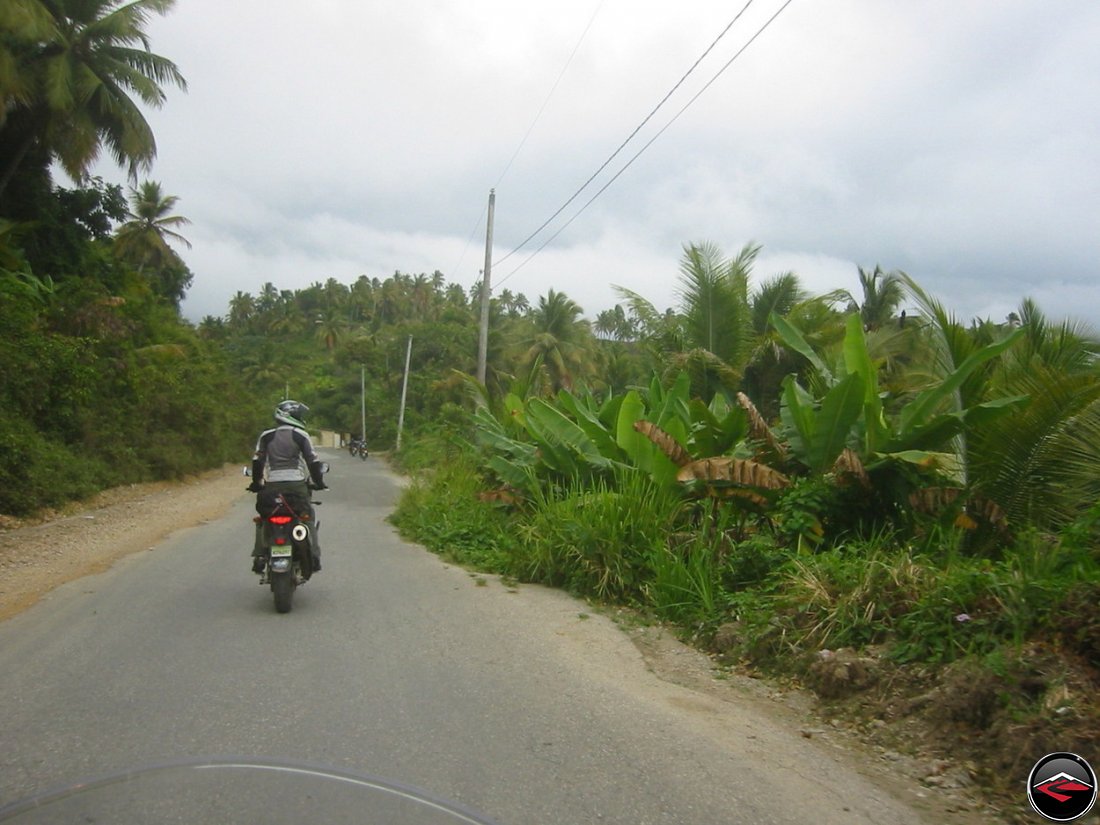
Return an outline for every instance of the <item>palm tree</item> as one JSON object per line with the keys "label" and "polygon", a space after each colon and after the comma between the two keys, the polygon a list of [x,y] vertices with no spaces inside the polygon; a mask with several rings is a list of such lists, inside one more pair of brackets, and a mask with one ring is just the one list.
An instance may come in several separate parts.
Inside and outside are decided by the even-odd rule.
{"label": "palm tree", "polygon": [[827,307],[827,300],[809,298],[796,274],[789,272],[776,275],[766,280],[752,293],[749,304],[752,333],[752,350],[745,365],[742,389],[752,400],[766,419],[778,414],[781,382],[789,374],[798,372],[803,359],[784,345],[769,322],[773,314],[786,318],[798,311],[799,317],[796,325],[813,339],[823,319],[810,310],[821,304]]}
{"label": "palm tree", "polygon": [[258,297],[256,301],[256,310],[261,314],[266,314],[274,310],[278,304],[280,299],[279,290],[270,282],[265,282],[262,286]]}
{"label": "palm tree", "polygon": [[552,392],[571,388],[584,369],[591,331],[588,322],[582,319],[583,309],[566,295],[550,289],[547,295],[539,298],[538,305],[530,316],[535,330],[527,341],[522,363],[529,367],[541,359],[549,378]]}
{"label": "palm tree", "polygon": [[[977,370],[955,391],[952,406],[956,411],[1000,398],[1019,397],[1027,398],[1000,419],[965,429],[956,446],[963,483],[998,505],[1007,515],[1010,523],[1028,523],[1057,530],[1079,517],[1100,498],[1100,476],[1095,472],[1100,463],[1100,368],[1095,357],[1100,350],[1100,338],[1079,324],[1051,325],[1032,301],[1025,301],[1016,314],[1024,336],[998,361]],[[1009,334],[1016,325],[976,324],[967,329],[908,277],[902,276],[908,292],[917,302],[928,322],[927,335],[932,356],[926,368],[931,376],[944,376],[988,342]]]}
{"label": "palm tree", "polygon": [[863,293],[863,301],[859,310],[866,331],[876,330],[893,320],[895,314],[904,297],[904,273],[896,272],[884,273],[878,265],[870,273],[858,267],[859,278]]}
{"label": "palm tree", "polygon": [[732,390],[738,386],[752,352],[753,338],[752,319],[748,296],[751,267],[760,247],[747,244],[734,259],[724,260],[718,247],[710,243],[685,245],[680,267],[679,311],[684,335],[684,351],[671,356],[673,368],[686,370],[692,377],[693,392],[707,401],[721,388]]}
{"label": "palm tree", "polygon": [[230,299],[229,310],[229,319],[230,325],[240,331],[246,331],[256,316],[256,304],[250,293],[239,291]]}
{"label": "palm tree", "polygon": [[57,161],[74,180],[82,180],[104,145],[119,165],[127,168],[131,177],[150,166],[157,153],[152,131],[132,93],[145,106],[159,108],[167,97],[162,86],[168,82],[186,90],[186,81],[173,62],[151,52],[145,28],[152,14],[164,15],[174,6],[175,0],[134,0],[121,6],[118,0],[7,0],[0,15],[0,67],[0,143],[8,160],[0,171],[0,195],[33,145],[38,145],[48,157]]}
{"label": "palm tree", "polygon": [[435,294],[432,280],[424,273],[420,273],[413,278],[409,286],[409,298],[412,311],[419,320],[433,320],[430,312]]}
{"label": "palm tree", "polygon": [[328,351],[333,351],[344,337],[348,326],[343,317],[335,312],[320,313],[315,321],[317,339],[322,342]]}
{"label": "palm tree", "polygon": [[613,309],[604,310],[599,313],[593,325],[593,329],[602,337],[617,341],[632,341],[637,335],[637,329],[638,323],[636,319],[626,313],[621,304],[617,304]]}
{"label": "palm tree", "polygon": [[1085,325],[1069,321],[1051,323],[1033,300],[1025,299],[1015,314],[1024,337],[1003,357],[998,370],[988,375],[988,384],[1006,395],[1027,395],[1030,403],[1005,418],[971,433],[969,443],[974,468],[973,481],[1011,517],[1056,530],[1082,516],[1100,497],[1100,399],[1100,338]]}
{"label": "palm tree", "polygon": [[191,242],[178,232],[174,228],[190,224],[190,220],[182,216],[170,214],[178,202],[178,197],[163,194],[159,182],[145,181],[138,189],[131,189],[131,207],[128,213],[129,220],[120,226],[115,236],[115,253],[136,266],[140,275],[146,267],[157,269],[180,262],[177,254],[168,244],[169,239],[180,243],[191,249]]}

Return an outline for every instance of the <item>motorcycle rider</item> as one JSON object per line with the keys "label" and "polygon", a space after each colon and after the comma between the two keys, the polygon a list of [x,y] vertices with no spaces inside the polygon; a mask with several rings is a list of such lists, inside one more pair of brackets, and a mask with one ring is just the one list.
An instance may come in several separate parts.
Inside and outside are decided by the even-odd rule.
{"label": "motorcycle rider", "polygon": [[[262,517],[273,508],[276,495],[282,494],[294,511],[309,513],[312,551],[312,572],[320,571],[319,525],[310,498],[309,479],[316,489],[327,489],[323,479],[323,466],[305,429],[305,419],[309,409],[305,404],[289,399],[279,403],[273,412],[276,426],[261,433],[258,439],[252,461],[252,482],[247,489],[257,494],[256,508]],[[263,574],[266,564],[262,540],[263,524],[258,523],[253,553],[253,572]]]}

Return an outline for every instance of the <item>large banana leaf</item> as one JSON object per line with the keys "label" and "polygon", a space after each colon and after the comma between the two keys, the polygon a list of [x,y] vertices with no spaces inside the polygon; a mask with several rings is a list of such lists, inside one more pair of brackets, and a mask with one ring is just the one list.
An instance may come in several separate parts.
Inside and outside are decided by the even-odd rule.
{"label": "large banana leaf", "polygon": [[630,462],[644,469],[649,469],[641,466],[645,456],[651,452],[652,446],[646,437],[635,430],[633,426],[634,422],[645,418],[645,406],[639,393],[635,390],[630,390],[622,398],[618,411],[616,423],[616,442],[626,455]]}
{"label": "large banana leaf", "polygon": [[787,430],[787,440],[795,455],[804,458],[809,453],[816,429],[816,422],[813,408],[814,400],[800,385],[793,374],[785,379],[780,413],[781,419]]}
{"label": "large banana leaf", "polygon": [[806,358],[829,385],[835,383],[832,372],[804,338],[799,330],[784,318],[773,312],[769,316],[769,322],[775,329],[785,344]]}
{"label": "large banana leaf", "polygon": [[610,459],[602,455],[596,444],[585,430],[556,407],[538,398],[529,400],[527,411],[528,430],[538,442],[540,448],[552,452],[559,465],[559,470],[571,476],[576,477],[587,471],[589,467],[606,468],[610,465]]}
{"label": "large banana leaf", "polygon": [[862,412],[867,412],[863,377],[858,373],[852,373],[838,383],[826,394],[817,417],[816,430],[807,456],[811,471],[823,473],[830,469],[847,445],[852,429]]}
{"label": "large banana leaf", "polygon": [[503,483],[518,490],[528,490],[533,479],[533,468],[529,465],[509,459],[501,455],[495,455],[489,458],[487,465]]}
{"label": "large banana leaf", "polygon": [[674,484],[678,467],[652,442],[644,435],[633,428],[636,421],[647,420],[645,405],[638,391],[631,390],[623,398],[619,411],[616,429],[616,442],[625,454],[628,463],[648,474],[659,485],[666,486]]}
{"label": "large banana leaf", "polygon": [[536,469],[540,462],[537,449],[533,444],[513,438],[505,432],[504,427],[486,408],[480,408],[473,414],[477,428],[477,438],[480,443],[494,452],[487,462],[488,466],[503,483],[519,489],[528,489]]}
{"label": "large banana leaf", "polygon": [[883,448],[882,453],[895,453],[907,450],[941,450],[949,446],[950,441],[968,427],[979,427],[984,426],[1011,412],[1027,402],[1027,396],[1017,396],[983,403],[962,411],[943,413],[935,416],[930,420],[919,425],[913,425],[891,437]]}
{"label": "large banana leaf", "polygon": [[498,452],[508,454],[519,459],[528,460],[533,463],[536,456],[536,449],[532,444],[515,439],[506,432],[502,423],[490,413],[487,408],[480,408],[475,411],[474,418],[477,429],[477,440],[485,446]]}
{"label": "large banana leaf", "polygon": [[899,418],[899,435],[914,427],[921,427],[938,411],[945,399],[955,394],[959,388],[975,369],[1003,352],[1018,340],[1026,331],[1021,327],[1001,341],[986,346],[967,357],[950,375],[937,385],[921,393],[901,410]]}
{"label": "large banana leaf", "polygon": [[526,411],[526,430],[537,446],[540,458],[553,472],[573,478],[578,477],[582,474],[582,465],[579,459],[583,449],[578,445],[576,434],[580,433],[580,438],[585,438],[579,428],[551,407],[546,402],[536,398],[529,400]]}
{"label": "large banana leaf", "polygon": [[736,444],[748,435],[748,415],[739,407],[731,407],[722,395],[716,395],[708,407],[700,399],[693,399],[689,405],[689,413],[691,417],[690,432],[686,446],[692,454],[699,457],[723,455],[729,452]]}
{"label": "large banana leaf", "polygon": [[621,461],[623,454],[617,443],[613,434],[600,418],[600,410],[593,407],[591,396],[582,400],[565,390],[561,390],[558,394],[557,399],[562,408],[572,415],[577,424],[594,444],[599,454],[610,460]]}
{"label": "large banana leaf", "polygon": [[832,387],[821,402],[820,408],[816,409],[812,396],[791,375],[785,380],[781,411],[781,417],[787,429],[788,441],[793,454],[814,473],[824,473],[830,469],[848,444],[853,427],[865,409],[864,383],[861,374],[854,373],[845,377]]}
{"label": "large banana leaf", "polygon": [[863,330],[862,321],[858,313],[848,316],[843,346],[845,369],[849,375],[856,374],[861,377],[863,393],[864,433],[864,446],[868,453],[878,449],[888,437],[889,428],[885,418],[878,386],[877,368],[870,355]]}
{"label": "large banana leaf", "polygon": [[503,398],[504,418],[504,425],[507,430],[518,433],[523,431],[525,427],[524,401],[521,397],[513,393],[509,393]]}

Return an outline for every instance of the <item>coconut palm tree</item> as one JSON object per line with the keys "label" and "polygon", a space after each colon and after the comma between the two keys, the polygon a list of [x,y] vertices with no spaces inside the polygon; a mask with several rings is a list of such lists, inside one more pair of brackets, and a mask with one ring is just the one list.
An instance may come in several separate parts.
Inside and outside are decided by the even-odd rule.
{"label": "coconut palm tree", "polygon": [[262,286],[256,301],[256,311],[261,314],[266,314],[273,311],[280,301],[280,295],[279,291],[272,282],[265,282]]}
{"label": "coconut palm tree", "polygon": [[[693,393],[708,401],[719,390],[733,391],[739,386],[753,349],[752,315],[749,300],[749,285],[752,265],[759,251],[760,246],[746,245],[733,259],[725,260],[717,246],[710,243],[685,245],[680,267],[679,310],[674,316],[682,338],[678,350],[665,351],[666,364],[676,371],[684,370],[691,376]],[[629,294],[632,311],[641,318],[642,328],[660,333],[666,346],[671,343],[668,312],[664,316]]]}
{"label": "coconut palm tree", "polygon": [[118,228],[115,238],[115,250],[124,256],[141,263],[161,264],[175,258],[176,254],[168,245],[168,240],[174,240],[191,249],[190,241],[174,229],[192,223],[186,217],[170,214],[180,199],[176,196],[163,194],[160,183],[146,180],[140,187],[131,189],[131,205],[127,215],[131,219]]}
{"label": "coconut palm tree", "polygon": [[581,318],[583,309],[566,295],[551,289],[546,295],[539,298],[538,305],[531,314],[530,319],[533,325],[533,333],[525,342],[523,364],[529,366],[541,359],[549,378],[551,391],[556,392],[561,388],[570,389],[579,377],[583,377],[591,336],[590,324]]}
{"label": "coconut palm tree", "polygon": [[342,316],[333,311],[319,314],[315,321],[317,339],[325,346],[326,350],[331,351],[344,339],[348,326],[346,322]]}
{"label": "coconut palm tree", "polygon": [[145,181],[139,188],[131,189],[131,207],[128,213],[130,220],[120,226],[115,236],[114,250],[117,256],[135,266],[139,275],[147,275],[154,283],[156,291],[178,304],[191,281],[190,275],[179,256],[168,243],[170,239],[191,248],[191,243],[174,229],[191,223],[186,217],[170,214],[178,201],[178,197],[163,194],[159,182]]}
{"label": "coconut palm tree", "polygon": [[878,264],[871,273],[858,267],[859,278],[863,293],[863,300],[859,310],[866,331],[876,330],[892,321],[904,297],[904,273],[896,272],[885,273]]}
{"label": "coconut palm tree", "polygon": [[1100,395],[1100,339],[1083,325],[1068,323],[1051,324],[1032,300],[1025,301],[1016,314],[1019,323],[1002,325],[978,324],[965,327],[907,277],[902,278],[908,292],[916,301],[928,323],[927,334],[932,358],[925,370],[934,377],[944,375],[990,341],[1016,330],[1022,337],[1000,360],[974,372],[954,393],[953,408],[960,409],[1001,397],[1024,396],[1027,400],[996,421],[967,428],[958,441],[964,482],[1006,512],[1009,522],[1058,529],[1084,513],[1100,496]]}
{"label": "coconut palm tree", "polygon": [[138,103],[158,109],[167,98],[162,86],[169,83],[186,90],[186,81],[173,62],[151,52],[145,28],[152,14],[164,15],[174,6],[175,0],[136,0],[123,4],[117,0],[8,0],[0,6],[0,140],[6,161],[0,171],[0,195],[31,148],[36,145],[50,158],[57,161],[74,180],[81,180],[104,148],[135,178],[140,170],[149,168],[156,155],[156,141]]}
{"label": "coconut palm tree", "polygon": [[256,315],[256,304],[251,294],[239,290],[230,300],[229,307],[229,324],[240,332],[248,329]]}

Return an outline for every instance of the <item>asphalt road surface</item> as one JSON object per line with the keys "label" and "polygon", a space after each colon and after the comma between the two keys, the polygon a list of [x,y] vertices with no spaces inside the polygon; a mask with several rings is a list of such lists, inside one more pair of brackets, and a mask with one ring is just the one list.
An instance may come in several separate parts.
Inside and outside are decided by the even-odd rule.
{"label": "asphalt road surface", "polygon": [[[402,540],[385,520],[399,493],[399,482],[375,459],[364,462],[330,449],[330,490],[319,494],[325,569],[296,593],[291,614],[276,614],[270,593],[249,570],[252,500],[242,495],[225,518],[175,534],[153,551],[128,557],[108,572],[65,585],[28,611],[0,625],[0,807],[66,782],[197,757],[231,757],[322,766],[420,788],[507,825],[790,823],[906,825],[924,820],[894,795],[863,778],[825,746],[784,728],[749,704],[723,702],[658,680],[614,624],[561,593],[473,576]],[[193,812],[178,810],[180,822],[263,822],[255,808],[287,812],[277,793],[231,775],[218,781],[239,786],[251,809],[193,779]],[[170,821],[151,806],[157,794],[188,797],[188,789],[158,790],[155,782],[148,791],[120,791],[118,822]],[[296,821],[373,823],[370,802],[349,800]],[[340,796],[325,785],[298,793],[301,798]]]}

